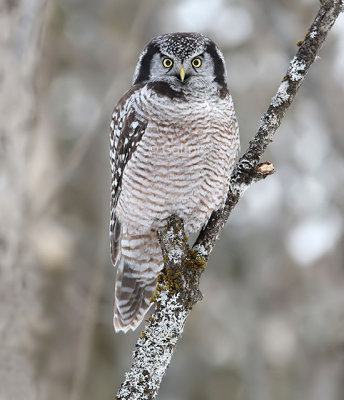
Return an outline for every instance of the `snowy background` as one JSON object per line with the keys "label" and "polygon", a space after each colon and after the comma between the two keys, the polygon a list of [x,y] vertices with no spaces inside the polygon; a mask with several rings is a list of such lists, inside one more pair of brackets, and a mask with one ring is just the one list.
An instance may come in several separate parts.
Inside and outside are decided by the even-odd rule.
{"label": "snowy background", "polygon": [[[49,3],[36,89],[39,114],[34,135],[30,141],[30,162],[27,169],[33,219],[28,237],[41,273],[40,292],[42,308],[37,334],[40,342],[33,354],[38,380],[51,400],[64,398],[73,400],[112,399],[130,363],[133,346],[140,332],[114,335],[112,324],[115,272],[109,260],[108,230],[110,183],[108,145],[109,122],[113,106],[130,84],[137,57],[144,46],[154,35],[175,31],[200,31],[212,37],[225,53],[229,77],[229,86],[239,119],[242,151],[257,130],[260,118],[275,94],[292,58],[297,50],[296,42],[303,38],[318,9],[319,0],[162,0],[58,0]],[[297,96],[265,158],[275,165],[277,173],[249,189],[233,213],[203,275],[201,285],[204,298],[193,310],[160,391],[160,400],[201,400],[220,399],[243,400],[342,400],[344,391],[344,257],[343,250],[344,164],[344,14],[337,22]]]}

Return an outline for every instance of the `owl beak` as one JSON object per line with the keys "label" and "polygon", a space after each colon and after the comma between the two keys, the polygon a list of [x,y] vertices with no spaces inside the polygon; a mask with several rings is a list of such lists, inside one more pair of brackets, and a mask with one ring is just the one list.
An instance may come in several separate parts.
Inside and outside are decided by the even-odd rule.
{"label": "owl beak", "polygon": [[185,70],[182,66],[179,72],[181,81],[184,82],[185,76]]}

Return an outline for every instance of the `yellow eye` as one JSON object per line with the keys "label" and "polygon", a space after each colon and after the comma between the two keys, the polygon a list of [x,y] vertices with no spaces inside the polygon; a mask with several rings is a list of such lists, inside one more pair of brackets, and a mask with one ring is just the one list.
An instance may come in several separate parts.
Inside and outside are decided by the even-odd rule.
{"label": "yellow eye", "polygon": [[171,68],[173,65],[173,60],[169,58],[164,58],[162,61],[163,66],[166,68]]}
{"label": "yellow eye", "polygon": [[194,58],[192,61],[192,66],[195,68],[199,68],[202,64],[202,60],[199,58]]}

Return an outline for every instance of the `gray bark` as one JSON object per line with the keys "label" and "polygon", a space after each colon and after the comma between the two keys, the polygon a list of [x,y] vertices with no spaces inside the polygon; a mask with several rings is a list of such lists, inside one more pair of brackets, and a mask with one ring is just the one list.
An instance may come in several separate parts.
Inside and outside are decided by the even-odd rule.
{"label": "gray bark", "polygon": [[1,121],[0,144],[0,290],[0,398],[5,400],[30,399],[36,400],[40,398],[38,387],[34,380],[34,367],[31,356],[36,346],[34,328],[40,329],[35,322],[40,310],[37,289],[37,274],[27,235],[28,229],[27,209],[28,201],[27,163],[29,151],[28,143],[32,134],[36,114],[34,85],[44,20],[45,0],[31,0],[11,1],[7,0],[0,4],[0,45],[2,49],[2,56],[0,66],[0,117]]}

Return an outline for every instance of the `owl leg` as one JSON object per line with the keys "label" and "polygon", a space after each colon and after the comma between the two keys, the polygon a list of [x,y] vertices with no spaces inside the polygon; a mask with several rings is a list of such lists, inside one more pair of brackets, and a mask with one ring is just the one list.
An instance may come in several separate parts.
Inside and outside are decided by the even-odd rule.
{"label": "owl leg", "polygon": [[114,323],[115,330],[126,332],[130,329],[134,330],[140,324],[151,305],[150,299],[153,295],[155,290],[157,277],[163,266],[163,261],[160,247],[158,241],[156,231],[151,231],[146,234],[138,235],[124,233],[121,242],[122,250],[117,272],[115,292]]}

